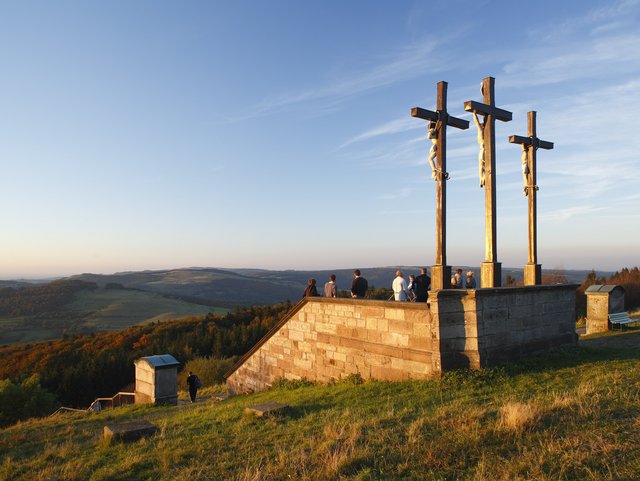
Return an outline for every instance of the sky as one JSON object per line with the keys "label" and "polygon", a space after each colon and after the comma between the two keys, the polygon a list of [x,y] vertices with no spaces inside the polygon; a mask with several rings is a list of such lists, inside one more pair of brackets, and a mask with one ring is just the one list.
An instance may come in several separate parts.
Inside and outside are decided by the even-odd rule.
{"label": "sky", "polygon": [[[538,137],[556,144],[553,150],[538,150],[538,261],[544,269],[581,269],[612,270],[640,265],[640,0],[562,2],[543,0],[534,3],[496,0],[394,1],[351,0],[293,1],[18,1],[0,1],[0,279],[190,267],[314,269],[433,264],[435,252],[435,186],[427,160],[429,146],[425,122],[410,116],[412,106],[435,110],[437,81],[449,82],[449,114],[471,121],[462,104],[468,100],[482,101],[480,82],[489,75],[495,78],[496,106],[513,112],[512,122],[496,122],[497,260],[507,268],[527,263],[527,202],[521,191],[520,146],[508,143],[509,135],[527,135],[527,111],[537,110]],[[447,264],[477,267],[485,259],[484,192],[478,181],[476,130],[472,123],[468,131],[448,128]]]}

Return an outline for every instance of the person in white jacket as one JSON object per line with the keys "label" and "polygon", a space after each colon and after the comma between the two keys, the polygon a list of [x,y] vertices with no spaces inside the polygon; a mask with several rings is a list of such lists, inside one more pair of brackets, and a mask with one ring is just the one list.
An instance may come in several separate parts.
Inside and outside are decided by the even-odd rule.
{"label": "person in white jacket", "polygon": [[403,277],[403,273],[398,270],[396,273],[396,277],[392,283],[392,287],[394,294],[395,301],[407,301],[407,283]]}

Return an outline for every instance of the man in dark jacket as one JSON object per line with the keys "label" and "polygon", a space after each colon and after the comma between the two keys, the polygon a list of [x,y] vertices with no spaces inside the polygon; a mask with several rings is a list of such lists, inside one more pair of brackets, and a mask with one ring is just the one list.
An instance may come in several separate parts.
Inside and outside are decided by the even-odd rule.
{"label": "man in dark jacket", "polygon": [[363,277],[361,277],[361,273],[359,269],[354,270],[354,279],[352,282],[351,290],[351,294],[352,298],[365,298],[368,288],[368,284],[367,280]]}
{"label": "man in dark jacket", "polygon": [[427,273],[427,268],[423,267],[420,275],[416,276],[415,281],[415,286],[416,302],[426,302],[428,297],[428,291],[430,288],[430,284],[431,280]]}
{"label": "man in dark jacket", "polygon": [[194,403],[196,399],[197,391],[200,386],[200,381],[198,377],[194,373],[190,371],[186,381],[188,385],[191,403]]}

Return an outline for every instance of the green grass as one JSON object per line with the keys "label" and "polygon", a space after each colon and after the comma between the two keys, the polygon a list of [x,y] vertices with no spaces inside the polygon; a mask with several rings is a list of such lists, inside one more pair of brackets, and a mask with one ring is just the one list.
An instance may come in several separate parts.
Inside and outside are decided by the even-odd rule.
{"label": "green grass", "polygon": [[[623,334],[587,339],[578,347],[554,352],[511,365],[474,372],[454,372],[434,381],[341,383],[325,386],[282,383],[278,388],[252,395],[234,397],[220,403],[209,399],[192,406],[164,407],[135,406],[94,414],[32,420],[0,431],[0,479],[35,480],[58,477],[62,480],[292,480],[635,480],[640,470],[640,331],[631,329]],[[129,444],[107,444],[99,439],[104,424],[146,418],[162,428],[157,436]],[[246,406],[272,400],[288,404],[292,409],[284,416],[260,420],[243,412]],[[205,397],[218,388],[210,386],[201,392]]]}
{"label": "green grass", "polygon": [[209,313],[223,314],[229,311],[225,308],[200,305],[166,297],[160,294],[136,290],[100,288],[92,291],[86,290],[78,293],[73,301],[66,306],[64,313],[60,313],[51,319],[31,319],[23,317],[0,317],[0,344],[11,344],[21,342],[30,342],[60,338],[65,333],[76,334],[123,329],[135,325],[158,321],[173,320],[193,316],[202,316]]}

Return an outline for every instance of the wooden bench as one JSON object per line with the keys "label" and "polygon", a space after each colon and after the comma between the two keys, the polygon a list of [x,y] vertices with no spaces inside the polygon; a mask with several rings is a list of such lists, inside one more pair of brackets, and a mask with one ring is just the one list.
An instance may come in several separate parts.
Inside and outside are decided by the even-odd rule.
{"label": "wooden bench", "polygon": [[627,312],[620,312],[616,313],[611,313],[608,315],[608,319],[611,324],[612,329],[617,325],[619,325],[621,330],[624,325],[632,323],[639,322],[640,319],[634,319],[630,318]]}

